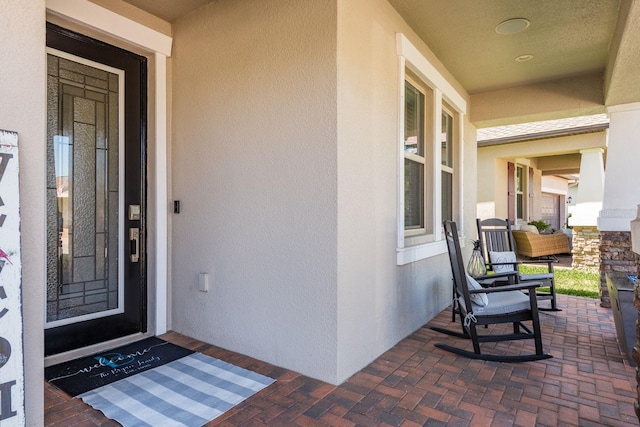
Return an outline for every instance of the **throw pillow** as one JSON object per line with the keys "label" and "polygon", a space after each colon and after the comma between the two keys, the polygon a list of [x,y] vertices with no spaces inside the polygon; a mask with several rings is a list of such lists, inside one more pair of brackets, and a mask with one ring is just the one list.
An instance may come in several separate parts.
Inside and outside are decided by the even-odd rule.
{"label": "throw pillow", "polygon": [[536,226],[532,225],[521,225],[520,227],[520,231],[529,232],[531,232],[535,234],[539,234],[539,232]]}
{"label": "throw pillow", "polygon": [[501,252],[493,251],[489,252],[490,261],[493,265],[494,272],[499,273],[506,272],[510,272],[515,270],[515,264],[509,264],[495,265],[496,264],[513,262],[515,263],[516,259],[515,252],[511,251]]}
{"label": "throw pillow", "polygon": [[[482,293],[478,293],[474,294],[470,294],[470,298],[473,303],[479,306],[484,307],[488,305],[488,298],[486,294]],[[470,275],[466,274],[467,281],[467,285],[469,290],[478,289],[482,289],[482,286],[473,278]]]}

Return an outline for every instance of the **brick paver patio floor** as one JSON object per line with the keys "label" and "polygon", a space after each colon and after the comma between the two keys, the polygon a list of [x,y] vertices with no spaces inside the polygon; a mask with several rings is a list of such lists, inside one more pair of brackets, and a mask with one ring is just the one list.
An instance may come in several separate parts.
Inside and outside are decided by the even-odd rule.
{"label": "brick paver patio floor", "polygon": [[[554,358],[542,361],[510,364],[469,360],[435,348],[434,343],[443,342],[466,347],[466,341],[443,335],[428,329],[431,325],[459,328],[459,324],[451,324],[450,309],[445,310],[426,325],[402,341],[338,387],[171,332],[161,338],[274,378],[276,382],[207,425],[238,426],[361,426],[603,426],[639,425],[633,407],[635,396],[635,370],[621,354],[610,309],[601,308],[597,300],[559,295],[559,304],[564,311],[541,313],[544,347]],[[119,425],[76,398],[72,398],[45,382],[45,423],[49,426],[115,426]],[[532,352],[532,343],[521,341],[508,343],[487,343],[482,346],[490,352]]]}

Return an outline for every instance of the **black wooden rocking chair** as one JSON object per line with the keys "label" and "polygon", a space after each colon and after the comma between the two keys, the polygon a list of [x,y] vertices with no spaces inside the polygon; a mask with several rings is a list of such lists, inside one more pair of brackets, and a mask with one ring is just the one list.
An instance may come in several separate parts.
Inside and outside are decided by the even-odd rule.
{"label": "black wooden rocking chair", "polygon": [[[516,260],[516,248],[509,220],[492,218],[484,220],[476,219],[477,231],[481,249],[488,271],[499,272],[518,272],[511,277],[512,283],[535,282],[543,282],[542,288],[548,287],[548,291],[537,291],[538,300],[549,300],[552,307],[538,307],[543,311],[562,311],[557,307],[554,269],[553,264],[558,263],[557,259],[546,259],[528,260],[526,264],[545,264],[548,271],[536,274],[524,274],[519,272],[519,266],[523,263]],[[483,286],[492,285],[491,279],[481,281]],[[495,284],[501,283],[497,280]]]}
{"label": "black wooden rocking chair", "polygon": [[[521,362],[547,359],[553,356],[543,352],[539,317],[535,290],[541,283],[531,282],[487,288],[475,286],[466,274],[458,237],[456,223],[445,220],[444,226],[457,301],[453,309],[458,311],[463,333],[436,327],[430,328],[439,332],[461,338],[472,339],[474,352],[437,342],[436,347],[469,358],[501,362]],[[535,354],[515,355],[482,354],[479,343],[514,340],[533,339],[535,344]],[[482,334],[477,333],[480,326],[505,323],[513,323],[513,333],[495,334],[490,331]],[[487,295],[485,301],[479,301],[478,296]],[[522,322],[532,322],[531,328]],[[528,290],[528,295],[522,292]]]}

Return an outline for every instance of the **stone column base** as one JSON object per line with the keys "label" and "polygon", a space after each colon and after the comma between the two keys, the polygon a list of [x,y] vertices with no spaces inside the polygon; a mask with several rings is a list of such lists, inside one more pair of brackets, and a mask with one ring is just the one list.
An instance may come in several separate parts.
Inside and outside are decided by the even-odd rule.
{"label": "stone column base", "polygon": [[636,255],[631,249],[631,231],[602,231],[600,234],[600,284],[601,306],[606,307],[611,307],[609,296],[607,288],[605,274],[614,279],[628,279],[628,275],[638,275],[638,265]]}
{"label": "stone column base", "polygon": [[574,226],[572,233],[572,268],[579,270],[596,272],[600,270],[600,233],[596,226]]}

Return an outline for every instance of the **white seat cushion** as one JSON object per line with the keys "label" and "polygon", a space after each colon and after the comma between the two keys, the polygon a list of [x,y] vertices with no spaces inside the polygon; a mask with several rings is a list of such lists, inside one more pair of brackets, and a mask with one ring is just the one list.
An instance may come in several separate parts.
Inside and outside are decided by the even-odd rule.
{"label": "white seat cushion", "polygon": [[539,234],[539,231],[536,226],[532,225],[521,225],[520,227],[520,231],[531,232],[535,234]]}
{"label": "white seat cushion", "polygon": [[541,273],[539,274],[520,274],[520,277],[521,281],[548,281],[553,279],[555,274],[551,273]]}
{"label": "white seat cushion", "polygon": [[[479,315],[490,315],[505,314],[519,311],[530,310],[530,303],[529,296],[518,290],[514,291],[498,292],[487,294],[488,300],[487,306],[480,306],[472,302],[472,309],[474,314]],[[459,301],[462,307],[466,308],[464,301],[461,297]]]}

